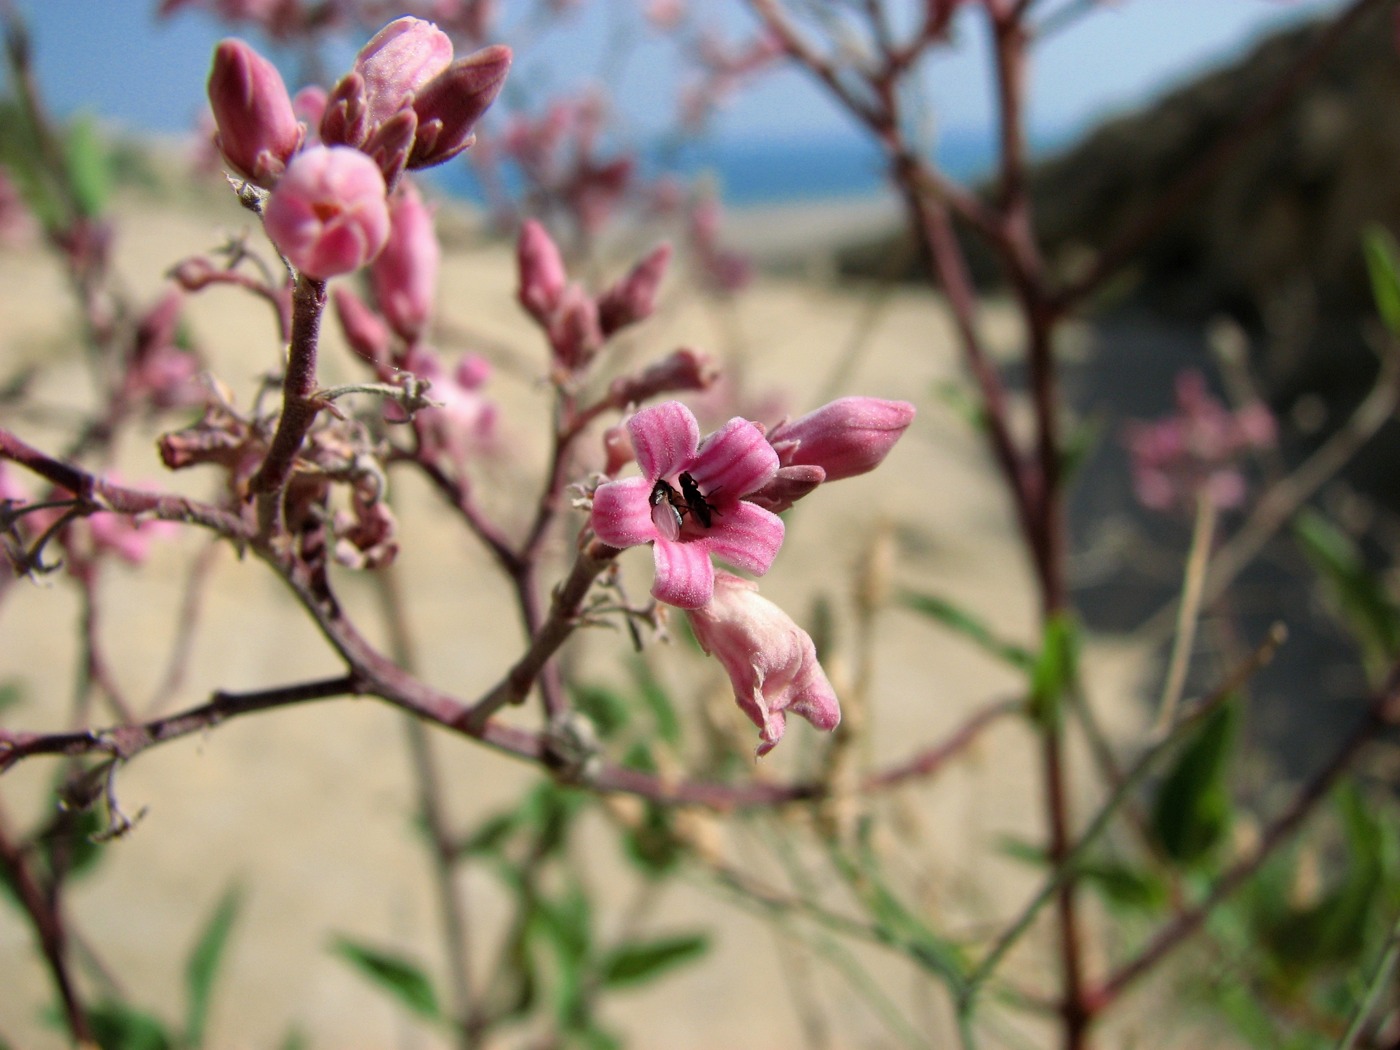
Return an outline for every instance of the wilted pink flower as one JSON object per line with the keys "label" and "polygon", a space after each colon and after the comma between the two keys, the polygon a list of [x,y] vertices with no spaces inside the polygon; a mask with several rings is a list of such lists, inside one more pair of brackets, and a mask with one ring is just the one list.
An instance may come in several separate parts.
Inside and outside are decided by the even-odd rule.
{"label": "wilted pink flower", "polygon": [[363,79],[371,124],[376,125],[387,120],[407,105],[411,105],[413,97],[421,88],[449,66],[453,57],[453,46],[449,37],[430,22],[411,17],[402,17],[386,25],[365,44],[356,58],[354,70]]}
{"label": "wilted pink flower", "polygon": [[742,499],[764,485],[778,469],[777,457],[758,426],[737,416],[700,443],[698,422],[688,408],[674,400],[638,411],[627,421],[641,476],[602,483],[594,494],[591,522],[600,541],[621,548],[651,542],[656,572],[651,594],[660,601],[683,608],[697,608],[712,600],[715,578],[711,555],[741,569],[760,575],[767,571],[783,541],[784,525],[776,515]]}
{"label": "wilted pink flower", "polygon": [[367,155],[345,146],[315,146],[297,154],[267,200],[264,216],[265,229],[275,245],[300,272],[322,279],[354,271],[374,259],[388,240],[390,221],[384,179],[378,167]]}
{"label": "wilted pink flower", "polygon": [[760,595],[755,584],[721,571],[716,574],[711,601],[686,612],[700,646],[719,660],[729,675],[739,707],[760,730],[759,757],[771,751],[785,733],[787,712],[800,715],[821,731],[834,729],[840,720],[840,708],[832,686],[820,665],[812,639],[780,608]]}
{"label": "wilted pink flower", "polygon": [[370,279],[380,311],[398,335],[410,342],[418,339],[433,312],[442,250],[435,233],[432,213],[414,186],[402,183],[390,202],[390,232],[387,244],[370,266]]}
{"label": "wilted pink flower", "polygon": [[304,130],[298,121],[282,78],[274,66],[240,39],[226,39],[216,47],[208,85],[208,95],[217,127],[217,145],[227,160],[240,174],[265,187],[272,187],[281,175],[289,159],[301,144]]}
{"label": "wilted pink flower", "polygon": [[783,466],[810,465],[822,468],[827,482],[867,473],[879,465],[913,420],[916,408],[907,402],[864,397],[846,397],[831,402],[800,418],[779,424],[768,435]]}
{"label": "wilted pink flower", "polygon": [[600,324],[605,338],[625,327],[645,319],[653,313],[659,289],[672,253],[670,245],[662,243],[654,249],[631,269],[625,276],[599,298],[598,309]]}
{"label": "wilted pink flower", "polygon": [[1271,447],[1277,438],[1273,417],[1261,403],[1250,404],[1233,413],[1208,393],[1204,377],[1197,371],[1185,371],[1176,378],[1177,414],[1154,422],[1134,422],[1129,425],[1125,439],[1132,462],[1134,490],[1141,504],[1153,510],[1189,509],[1195,506],[1197,494],[1203,492],[1221,509],[1237,507],[1244,501],[1247,485],[1238,464],[1245,450]]}

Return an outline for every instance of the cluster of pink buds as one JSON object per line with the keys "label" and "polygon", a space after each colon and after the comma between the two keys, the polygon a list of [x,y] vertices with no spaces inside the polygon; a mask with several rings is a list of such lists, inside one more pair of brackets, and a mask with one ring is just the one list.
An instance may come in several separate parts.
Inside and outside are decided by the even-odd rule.
{"label": "cluster of pink buds", "polygon": [[1185,371],[1176,378],[1176,414],[1154,422],[1135,422],[1129,425],[1125,439],[1131,460],[1135,495],[1145,507],[1155,510],[1191,510],[1202,494],[1223,510],[1243,504],[1247,487],[1239,464],[1248,450],[1270,448],[1276,441],[1276,424],[1268,409],[1257,401],[1232,412],[1209,394],[1204,377],[1197,371]]}
{"label": "cluster of pink buds", "polygon": [[652,597],[686,610],[703,647],[715,654],[729,673],[739,704],[761,730],[760,754],[766,753],[784,733],[784,709],[803,715],[820,728],[833,728],[840,711],[808,637],[784,613],[758,595],[756,586],[715,570],[711,558],[760,576],[769,570],[784,540],[784,525],[777,513],[824,482],[864,473],[879,465],[914,418],[912,404],[868,398],[844,398],[766,433],[759,424],[736,417],[702,440],[694,414],[673,400],[638,411],[626,421],[640,476],[604,481],[594,491],[590,523],[599,541],[618,548],[651,544],[655,569]]}
{"label": "cluster of pink buds", "polygon": [[[545,228],[533,219],[524,222],[516,245],[519,276],[518,300],[546,335],[560,375],[577,374],[589,365],[606,340],[623,329],[648,318],[654,312],[658,293],[672,253],[668,244],[658,245],[612,286],[595,298],[578,283],[569,281],[562,255]],[[693,388],[685,386],[669,386],[671,390]]]}
{"label": "cluster of pink buds", "polygon": [[432,23],[407,16],[387,25],[361,49],[353,67],[329,92],[303,91],[294,104],[277,69],[241,39],[224,40],[216,50],[208,85],[218,147],[235,173],[269,192],[263,212],[268,236],[293,266],[309,276],[322,279],[353,271],[375,259],[388,241],[392,219],[389,196],[405,171],[429,167],[454,157],[474,142],[474,125],[500,93],[512,57],[508,47],[491,46],[454,61],[452,41]]}

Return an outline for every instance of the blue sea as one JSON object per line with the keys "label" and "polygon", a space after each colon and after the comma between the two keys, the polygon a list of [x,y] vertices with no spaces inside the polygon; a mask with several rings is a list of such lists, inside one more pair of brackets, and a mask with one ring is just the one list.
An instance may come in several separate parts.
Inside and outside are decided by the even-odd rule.
{"label": "blue sea", "polygon": [[[876,147],[861,138],[850,136],[813,138],[715,139],[685,142],[678,146],[657,144],[641,152],[643,173],[651,175],[667,169],[688,176],[707,175],[715,180],[726,203],[736,207],[815,201],[850,201],[878,197],[887,187],[881,157]],[[995,152],[991,134],[966,132],[943,135],[934,157],[942,169],[961,181],[975,181],[990,171]],[[449,194],[480,203],[484,197],[468,165],[449,165],[440,180],[441,188]]]}

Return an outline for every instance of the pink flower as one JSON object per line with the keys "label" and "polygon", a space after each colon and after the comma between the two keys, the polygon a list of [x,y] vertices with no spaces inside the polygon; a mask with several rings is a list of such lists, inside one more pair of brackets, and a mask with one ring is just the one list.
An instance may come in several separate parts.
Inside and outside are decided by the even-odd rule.
{"label": "pink flower", "polygon": [[265,187],[273,186],[303,139],[304,129],[298,121],[282,78],[274,66],[240,39],[226,39],[217,46],[208,83],[208,94],[217,127],[217,145],[227,160],[240,174]]}
{"label": "pink flower", "polygon": [[453,46],[449,37],[430,22],[411,17],[402,17],[385,26],[366,43],[357,56],[353,70],[363,78],[371,125],[380,124],[411,103],[414,95],[425,85],[449,66],[453,57]]}
{"label": "pink flower", "polygon": [[417,341],[433,312],[441,254],[441,250],[434,229],[432,212],[426,207],[415,187],[403,183],[390,202],[390,231],[387,243],[370,267],[370,279],[380,311],[396,333],[409,342]]}
{"label": "pink flower", "polygon": [[517,242],[517,258],[519,277],[518,300],[530,315],[543,326],[549,325],[560,304],[567,281],[567,274],[559,249],[545,228],[535,220],[527,220],[522,225]]}
{"label": "pink flower", "polygon": [[848,397],[839,399],[795,420],[782,422],[768,435],[783,466],[810,465],[822,468],[827,482],[867,473],[879,465],[913,420],[916,408],[907,402],[864,397]]}
{"label": "pink flower", "polygon": [[840,721],[839,704],[831,685],[819,663],[812,639],[780,608],[758,594],[756,584],[722,572],[715,576],[712,600],[686,612],[700,646],[720,661],[730,678],[739,707],[760,730],[759,758],[774,748],[785,733],[787,712],[799,715],[821,730],[833,730]]}
{"label": "pink flower", "polygon": [[[414,415],[424,455],[431,458],[442,454],[460,465],[476,453],[490,448],[496,439],[497,406],[480,391],[490,377],[491,367],[485,359],[473,354],[463,355],[450,374],[438,355],[420,345],[410,348],[404,363],[405,369],[432,383],[427,395],[441,406],[421,410]],[[391,405],[385,410],[391,420],[402,419],[398,405]]]}
{"label": "pink flower", "polygon": [[715,583],[711,554],[740,569],[761,575],[769,569],[784,537],[783,522],[774,514],[742,499],[762,486],[777,472],[777,457],[758,426],[737,416],[700,443],[698,422],[688,408],[673,400],[637,412],[626,423],[642,476],[602,483],[595,492],[591,520],[600,541],[621,548],[651,542],[656,572],[651,593],[657,600],[683,608],[698,608],[712,600]]}
{"label": "pink flower", "polygon": [[263,220],[270,239],[295,267],[309,276],[322,279],[354,271],[376,257],[388,239],[390,222],[384,179],[375,163],[364,154],[344,146],[314,146],[295,156],[267,201]]}
{"label": "pink flower", "polygon": [[1277,438],[1273,417],[1261,403],[1250,404],[1233,413],[1208,393],[1204,377],[1197,371],[1185,371],[1176,378],[1177,414],[1154,422],[1130,422],[1125,439],[1132,462],[1134,492],[1141,503],[1152,510],[1192,509],[1199,493],[1204,492],[1219,509],[1241,506],[1246,496],[1245,478],[1238,465],[1247,450],[1271,447]]}

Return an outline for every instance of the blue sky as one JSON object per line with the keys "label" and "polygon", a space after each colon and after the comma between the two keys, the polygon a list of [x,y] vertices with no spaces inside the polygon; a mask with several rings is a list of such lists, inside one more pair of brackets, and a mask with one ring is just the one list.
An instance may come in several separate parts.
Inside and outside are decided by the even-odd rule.
{"label": "blue sky", "polygon": [[[1103,9],[1045,45],[1033,67],[1032,127],[1044,136],[1060,136],[1105,115],[1141,103],[1201,69],[1232,57],[1267,28],[1341,6],[1338,0],[1109,0]],[[123,126],[171,132],[190,127],[200,108],[211,46],[227,32],[210,18],[190,11],[157,24],[153,16],[156,0],[18,0],[31,25],[42,82],[52,108],[62,115],[81,109]],[[579,12],[523,55],[515,73],[521,84],[561,85],[605,72],[615,81],[632,126],[642,132],[664,125],[673,97],[674,54],[634,26],[639,0],[585,0]],[[772,77],[724,113],[715,130],[722,137],[751,139],[778,136],[808,139],[841,131],[842,116],[818,100],[806,79],[792,74]],[[934,63],[928,74],[940,126],[954,131],[989,125],[989,78],[975,21],[968,19],[957,50]],[[691,0],[696,11],[712,11],[733,27],[743,24],[735,2]],[[606,44],[629,32],[639,44],[620,65]],[[347,41],[330,66],[354,53]],[[519,10],[523,0],[504,0],[503,7]],[[280,64],[290,73],[296,66],[283,54]]]}

